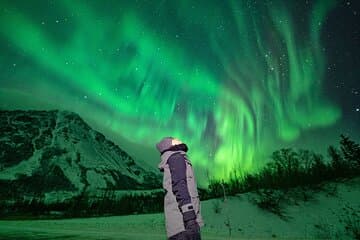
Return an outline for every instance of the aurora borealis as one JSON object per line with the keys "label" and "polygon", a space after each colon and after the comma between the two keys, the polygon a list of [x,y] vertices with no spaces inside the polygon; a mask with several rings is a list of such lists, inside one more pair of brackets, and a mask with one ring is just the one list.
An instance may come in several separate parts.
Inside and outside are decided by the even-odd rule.
{"label": "aurora borealis", "polygon": [[[332,43],[342,36],[323,37],[328,36],[336,11],[342,11],[358,19],[359,11],[349,2],[338,2],[329,0],[307,1],[201,1],[184,0],[180,1],[44,1],[8,1],[0,2],[0,41],[1,45],[0,66],[2,71],[0,80],[1,108],[59,108],[76,112],[112,139],[120,138],[138,145],[139,155],[146,156],[149,148],[154,148],[155,143],[164,136],[175,136],[187,143],[190,148],[189,154],[198,171],[208,172],[218,178],[227,178],[232,170],[252,171],[265,162],[272,150],[287,146],[325,146],[330,143],[335,144],[339,133],[348,131],[356,139],[360,137],[358,123],[359,117],[359,70],[353,68],[353,73],[346,76],[333,72],[334,51],[342,51],[341,46]],[[347,46],[353,66],[358,66],[359,62],[357,40],[348,40],[355,45]],[[347,93],[351,96],[346,99],[337,96]],[[158,159],[148,160],[154,165]],[[332,44],[339,49],[328,49]]]}

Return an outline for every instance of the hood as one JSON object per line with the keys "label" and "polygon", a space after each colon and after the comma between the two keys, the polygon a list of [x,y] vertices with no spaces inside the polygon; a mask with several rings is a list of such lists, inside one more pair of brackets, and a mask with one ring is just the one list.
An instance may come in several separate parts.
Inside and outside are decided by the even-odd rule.
{"label": "hood", "polygon": [[156,144],[156,147],[159,152],[160,152],[161,156],[161,161],[158,167],[161,171],[166,163],[168,158],[173,154],[177,152],[180,152],[185,155],[188,150],[187,144],[183,143],[176,145],[172,145],[172,140],[175,138],[171,137],[166,137]]}
{"label": "hood", "polygon": [[164,138],[158,143],[156,145],[157,150],[161,153],[162,153],[171,147],[172,147],[172,142],[173,138],[171,137],[166,137]]}

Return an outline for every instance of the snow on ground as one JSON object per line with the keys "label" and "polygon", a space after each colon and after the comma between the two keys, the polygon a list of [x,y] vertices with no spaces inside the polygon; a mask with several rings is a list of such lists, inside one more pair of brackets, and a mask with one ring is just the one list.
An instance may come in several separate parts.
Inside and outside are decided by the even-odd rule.
{"label": "snow on ground", "polygon": [[[202,212],[206,225],[202,229],[202,239],[289,239],[353,239],[345,231],[344,223],[338,221],[345,218],[343,207],[350,206],[359,209],[360,189],[360,178],[336,184],[332,183],[326,185],[325,189],[331,189],[315,193],[309,201],[298,201],[284,207],[284,214],[286,218],[281,218],[270,212],[262,210],[252,203],[251,199],[259,197],[254,193],[239,194],[233,197],[227,197],[225,202],[221,199],[214,199],[202,202]],[[50,220],[0,221],[0,239],[57,239],[80,240],[85,239],[89,240],[96,239],[111,240],[140,239],[145,240],[166,239],[163,214],[153,214],[75,219]],[[220,209],[220,213],[215,213],[216,208]],[[337,189],[335,196],[333,189]]]}

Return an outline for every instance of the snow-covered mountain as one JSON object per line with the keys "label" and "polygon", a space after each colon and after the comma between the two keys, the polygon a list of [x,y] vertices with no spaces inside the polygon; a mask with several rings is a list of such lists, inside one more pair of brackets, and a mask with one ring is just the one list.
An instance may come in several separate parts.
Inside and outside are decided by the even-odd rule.
{"label": "snow-covered mountain", "polygon": [[3,195],[10,196],[35,193],[35,194],[58,191],[73,192],[93,191],[108,189],[122,190],[133,189],[148,189],[160,187],[160,177],[154,173],[146,170],[124,151],[100,133],[94,130],[75,113],[55,110],[56,111],[0,111],[0,188]]}

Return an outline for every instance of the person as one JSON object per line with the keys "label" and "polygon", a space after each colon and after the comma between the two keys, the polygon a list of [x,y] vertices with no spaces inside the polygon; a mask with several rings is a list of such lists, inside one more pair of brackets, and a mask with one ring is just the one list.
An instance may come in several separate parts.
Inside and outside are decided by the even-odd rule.
{"label": "person", "polygon": [[156,148],[160,152],[161,160],[158,166],[159,170],[163,172],[163,187],[165,191],[164,206],[166,229],[167,236],[169,240],[201,240],[200,229],[204,224],[200,210],[200,201],[195,178],[191,162],[186,154],[188,150],[187,145],[176,138],[170,137],[166,137],[156,144]]}

